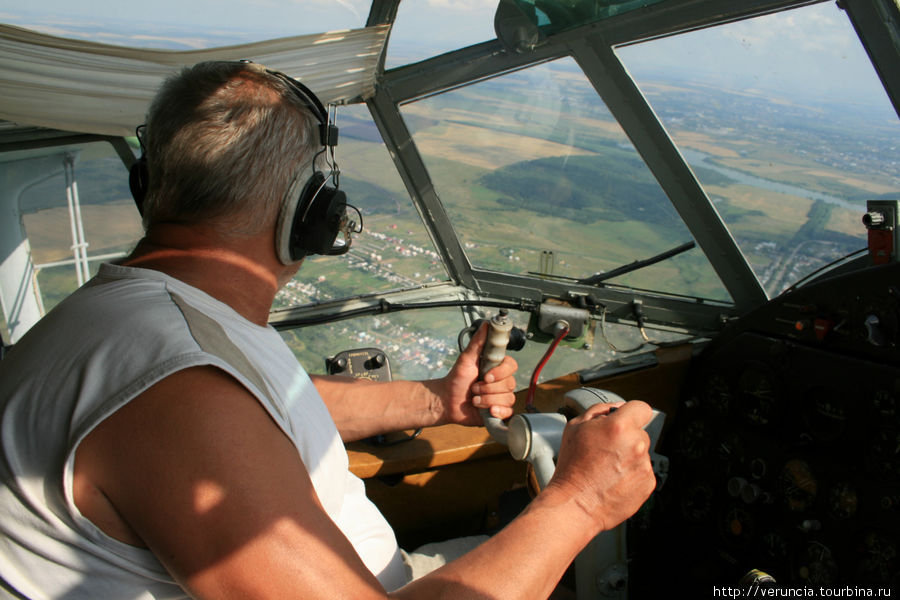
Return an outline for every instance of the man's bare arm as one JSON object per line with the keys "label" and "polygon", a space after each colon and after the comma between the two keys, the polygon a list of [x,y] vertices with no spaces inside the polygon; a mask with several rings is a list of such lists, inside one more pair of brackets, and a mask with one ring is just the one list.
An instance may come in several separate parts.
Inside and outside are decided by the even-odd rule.
{"label": "man's bare arm", "polygon": [[76,478],[85,473],[127,524],[184,588],[196,598],[335,598],[342,589],[349,597],[382,598],[383,590],[321,506],[299,452],[253,396],[229,375],[210,366],[183,370],[158,383],[101,423],[82,443],[76,454]]}
{"label": "man's bare arm", "polygon": [[[385,598],[386,594],[321,507],[305,467],[293,446],[256,400],[225,373],[206,367],[185,370],[164,380],[107,419],[84,440],[76,458],[76,475],[85,473],[127,525],[194,597],[214,599],[247,598]],[[652,488],[645,434],[628,420],[629,413],[637,423],[641,409],[639,405],[607,417],[595,416],[569,431],[563,445],[578,454],[596,441],[604,444],[604,456],[574,457],[519,520],[471,554],[397,592],[397,597],[482,597],[523,599],[545,597],[577,551],[598,529],[611,526],[640,504]],[[605,478],[601,487],[596,484],[598,475]]]}
{"label": "man's bare arm", "polygon": [[628,402],[610,415],[610,405],[596,405],[569,423],[565,431],[556,472],[550,483],[512,523],[473,551],[399,590],[396,595],[402,598],[476,598],[493,600],[548,597],[568,566],[584,546],[600,532],[614,527],[637,511],[656,486],[649,458],[649,438],[642,428],[652,416],[649,406],[641,402]]}
{"label": "man's bare arm", "polygon": [[424,381],[373,382],[342,377],[312,376],[313,381],[327,405],[344,441],[351,441],[386,432],[452,423],[467,425],[481,425],[482,421],[478,408],[487,408],[498,418],[508,418],[511,414],[514,401],[516,361],[510,357],[486,374],[485,381],[478,381],[478,361],[488,332],[483,326],[474,336],[447,375],[443,378]]}

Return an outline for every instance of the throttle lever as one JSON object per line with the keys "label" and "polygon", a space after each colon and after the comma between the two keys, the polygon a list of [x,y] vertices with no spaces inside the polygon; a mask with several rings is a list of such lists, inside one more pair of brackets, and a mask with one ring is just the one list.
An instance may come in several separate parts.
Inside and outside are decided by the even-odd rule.
{"label": "throttle lever", "polygon": [[[479,381],[483,380],[485,374],[502,362],[506,354],[506,350],[513,327],[512,320],[508,317],[508,309],[502,308],[488,321],[488,332],[479,363]],[[489,409],[481,408],[480,412],[485,427],[493,439],[502,444],[507,445],[508,430],[507,425],[501,420],[491,415]]]}

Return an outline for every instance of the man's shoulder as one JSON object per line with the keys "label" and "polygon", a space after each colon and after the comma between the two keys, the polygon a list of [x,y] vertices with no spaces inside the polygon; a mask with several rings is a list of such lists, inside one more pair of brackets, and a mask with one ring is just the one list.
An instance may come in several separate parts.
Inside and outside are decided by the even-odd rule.
{"label": "man's shoulder", "polygon": [[143,329],[155,329],[170,323],[173,315],[177,315],[177,307],[172,299],[165,282],[151,279],[133,278],[96,278],[92,280],[63,300],[32,328],[47,336],[89,335],[90,331],[101,330],[104,335],[113,335],[119,332],[125,335],[134,335]]}
{"label": "man's shoulder", "polygon": [[163,347],[175,349],[181,344],[186,351],[191,340],[180,311],[168,292],[164,282],[136,279],[109,279],[95,278],[61,301],[40,320],[19,340],[3,360],[1,366],[29,371],[62,368],[70,369],[73,364],[86,362],[88,355],[96,359],[104,356],[110,360],[128,361],[139,355],[153,354]]}

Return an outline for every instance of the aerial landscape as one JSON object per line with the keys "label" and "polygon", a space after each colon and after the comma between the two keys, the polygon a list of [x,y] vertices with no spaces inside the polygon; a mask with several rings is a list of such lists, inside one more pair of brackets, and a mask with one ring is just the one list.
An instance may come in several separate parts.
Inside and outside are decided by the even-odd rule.
{"label": "aerial landscape", "polygon": [[[404,105],[401,112],[472,264],[485,269],[580,279],[659,253],[691,240],[688,230],[624,133],[571,59],[560,60]],[[792,95],[712,86],[676,74],[650,77],[639,70],[634,78],[731,231],[770,297],[822,266],[865,246],[865,230],[859,222],[867,199],[895,197],[900,187],[897,145],[900,129],[887,111],[833,102],[804,103]],[[358,294],[414,287],[449,278],[364,105],[339,107],[341,187],[362,214],[365,228],[345,257],[310,257],[296,278],[276,298],[275,309]],[[324,358],[349,347],[376,346],[387,348],[405,377],[423,377],[442,372],[451,362],[462,321],[458,310],[444,309],[336,322],[282,333],[310,371],[322,371]],[[140,235],[140,223],[128,193],[126,171],[111,150],[94,143],[79,156],[76,169],[90,255],[125,253]],[[46,310],[77,286],[71,266],[55,264],[71,257],[71,236],[61,173],[32,187],[23,197],[23,221],[29,236]],[[725,303],[731,300],[699,247],[650,267],[607,283]],[[569,372],[575,359],[587,367],[639,342],[634,331],[609,329],[617,341],[591,336],[563,350]]]}

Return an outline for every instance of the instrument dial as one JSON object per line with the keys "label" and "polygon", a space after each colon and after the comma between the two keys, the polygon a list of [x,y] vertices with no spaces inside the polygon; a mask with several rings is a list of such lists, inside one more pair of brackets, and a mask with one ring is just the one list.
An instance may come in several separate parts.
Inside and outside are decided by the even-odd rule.
{"label": "instrument dial", "polygon": [[841,390],[816,386],[806,393],[806,402],[805,419],[813,437],[820,441],[831,442],[841,437],[846,430],[849,411],[847,395]]}
{"label": "instrument dial", "polygon": [[681,501],[681,506],[682,512],[687,519],[693,522],[698,523],[704,522],[708,517],[713,505],[714,493],[711,487],[705,483],[695,483],[688,488]]}
{"label": "instrument dial", "polygon": [[712,442],[711,438],[710,427],[705,421],[699,420],[695,420],[686,425],[678,437],[678,447],[682,455],[689,459],[694,460],[702,458],[707,455]]}
{"label": "instrument dial", "polygon": [[900,480],[900,430],[893,428],[884,428],[875,432],[870,443],[868,453],[868,463],[871,470],[876,476],[892,481]]}
{"label": "instrument dial", "polygon": [[729,380],[724,376],[720,374],[713,374],[706,381],[703,397],[703,404],[714,416],[727,416],[731,411],[733,399],[731,387]]}
{"label": "instrument dial", "polygon": [[800,459],[792,459],[785,464],[779,476],[779,486],[782,493],[786,507],[792,512],[801,512],[809,509],[814,503],[818,490],[818,483],[808,463]]}
{"label": "instrument dial", "polygon": [[898,400],[897,395],[890,392],[884,389],[879,389],[874,392],[873,399],[873,404],[876,416],[888,419],[895,418],[898,413]]}
{"label": "instrument dial", "polygon": [[787,541],[780,533],[774,532],[768,532],[763,537],[763,546],[768,556],[778,562],[784,561],[788,557],[789,546]]}
{"label": "instrument dial", "polygon": [[738,544],[742,544],[746,543],[755,536],[756,528],[756,524],[754,519],[750,512],[739,506],[734,506],[725,513],[722,524],[722,528],[725,538],[730,541]]}
{"label": "instrument dial", "polygon": [[838,566],[831,550],[823,544],[816,542],[811,542],[802,550],[797,558],[795,573],[797,579],[807,585],[818,586],[833,586],[837,578]]}
{"label": "instrument dial", "polygon": [[887,583],[896,584],[900,576],[900,550],[896,541],[879,532],[869,532],[864,535],[859,548],[860,559],[857,568],[857,576],[861,582],[870,583]]}
{"label": "instrument dial", "polygon": [[854,516],[857,512],[859,501],[856,490],[849,482],[841,482],[829,490],[827,498],[829,513],[835,518],[841,520],[845,520]]}
{"label": "instrument dial", "polygon": [[765,426],[775,422],[778,410],[777,387],[771,372],[762,365],[755,365],[747,368],[742,372],[738,380],[738,397],[744,419],[752,425]]}

